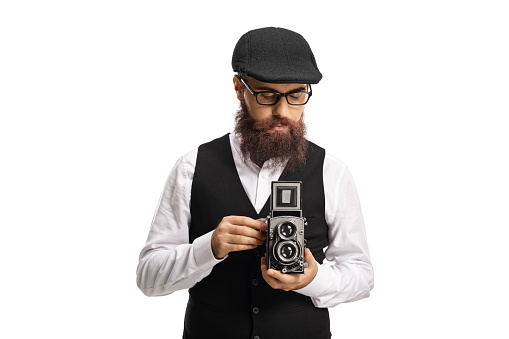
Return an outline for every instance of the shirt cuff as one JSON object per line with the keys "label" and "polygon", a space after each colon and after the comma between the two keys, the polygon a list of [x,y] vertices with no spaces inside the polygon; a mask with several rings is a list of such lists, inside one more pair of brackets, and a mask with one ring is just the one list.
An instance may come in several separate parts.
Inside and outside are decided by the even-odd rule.
{"label": "shirt cuff", "polygon": [[221,259],[216,259],[212,251],[211,243],[211,239],[213,232],[213,230],[195,239],[192,245],[194,258],[197,268],[202,269],[209,269],[213,267],[218,263],[224,260],[227,256]]}
{"label": "shirt cuff", "polygon": [[329,285],[330,278],[328,273],[326,269],[323,265],[318,264],[318,268],[317,273],[314,279],[306,286],[300,289],[295,290],[295,292],[299,293],[306,296],[313,298],[314,297],[318,297],[326,291]]}

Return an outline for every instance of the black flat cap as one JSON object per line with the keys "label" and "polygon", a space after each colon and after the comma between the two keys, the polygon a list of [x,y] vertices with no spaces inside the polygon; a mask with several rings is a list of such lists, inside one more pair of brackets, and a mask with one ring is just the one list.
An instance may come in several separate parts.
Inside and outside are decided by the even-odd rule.
{"label": "black flat cap", "polygon": [[262,82],[275,83],[297,83],[316,84],[321,80],[322,75],[318,69],[314,56],[309,45],[302,35],[287,29],[272,27],[267,27],[249,31],[242,36],[237,43],[234,50],[232,60],[233,71],[246,75]]}

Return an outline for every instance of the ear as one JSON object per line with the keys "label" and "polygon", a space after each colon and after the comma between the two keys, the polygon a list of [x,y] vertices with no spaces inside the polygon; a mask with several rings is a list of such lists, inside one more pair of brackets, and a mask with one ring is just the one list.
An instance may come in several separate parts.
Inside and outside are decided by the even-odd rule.
{"label": "ear", "polygon": [[238,75],[234,75],[233,80],[234,85],[234,89],[236,93],[238,100],[240,101],[244,100],[243,89],[242,83],[240,81],[240,77],[239,79]]}

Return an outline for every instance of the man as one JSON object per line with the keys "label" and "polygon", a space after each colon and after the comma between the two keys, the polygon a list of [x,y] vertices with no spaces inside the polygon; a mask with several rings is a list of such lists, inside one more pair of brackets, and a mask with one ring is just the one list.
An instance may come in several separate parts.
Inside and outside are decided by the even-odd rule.
{"label": "man", "polygon": [[[152,224],[147,242],[140,255],[137,283],[140,289],[148,296],[166,295],[181,289],[189,289],[189,300],[184,321],[184,338],[294,338],[331,338],[328,307],[368,297],[373,285],[373,276],[360,206],[353,180],[346,166],[316,145],[306,140],[303,110],[312,94],[311,84],[317,84],[322,78],[310,47],[300,34],[285,29],[269,27],[247,32],[240,38],[233,53],[234,87],[240,106],[236,119],[235,133],[226,135],[203,145],[179,159],[168,179]],[[264,243],[266,239],[264,218],[268,215],[271,182],[277,180],[302,181],[302,209],[308,223],[305,229],[306,242],[305,260],[308,264],[304,274],[286,274],[267,268]]]}

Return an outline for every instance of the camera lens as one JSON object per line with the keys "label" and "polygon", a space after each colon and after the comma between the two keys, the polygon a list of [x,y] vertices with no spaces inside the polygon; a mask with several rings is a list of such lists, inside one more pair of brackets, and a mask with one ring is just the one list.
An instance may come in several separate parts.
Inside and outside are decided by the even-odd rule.
{"label": "camera lens", "polygon": [[297,243],[293,241],[284,241],[277,244],[275,250],[275,255],[278,260],[283,263],[288,264],[286,263],[291,263],[295,261],[299,254],[299,248]]}
{"label": "camera lens", "polygon": [[279,235],[283,238],[287,239],[293,236],[296,232],[296,227],[292,222],[288,222],[288,221],[281,224],[278,229],[279,231]]}
{"label": "camera lens", "polygon": [[295,247],[289,244],[285,244],[285,245],[281,247],[280,252],[282,257],[286,259],[292,258],[294,256],[295,252]]}

